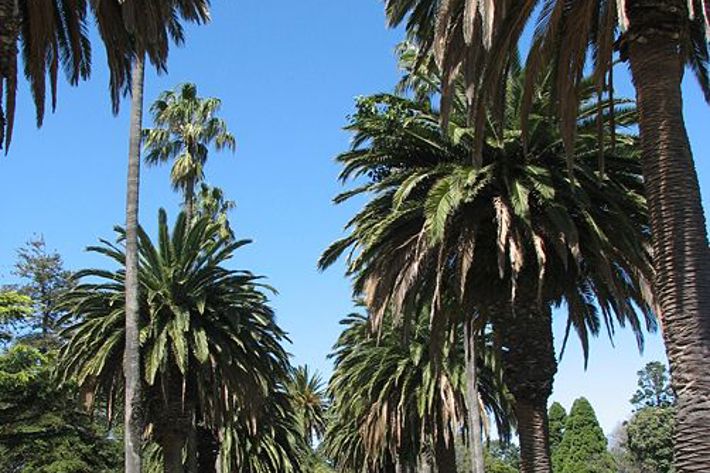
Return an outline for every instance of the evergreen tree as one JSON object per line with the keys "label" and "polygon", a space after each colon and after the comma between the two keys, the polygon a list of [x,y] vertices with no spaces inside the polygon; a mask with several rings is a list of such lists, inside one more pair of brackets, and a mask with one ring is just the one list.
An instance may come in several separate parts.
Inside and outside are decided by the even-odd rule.
{"label": "evergreen tree", "polygon": [[574,403],[569,415],[566,419],[563,437],[553,457],[553,472],[558,473],[615,473],[613,459],[607,449],[607,441],[597,419],[591,404],[584,398],[579,398]]}
{"label": "evergreen tree", "polygon": [[673,469],[673,438],[674,416],[675,409],[671,407],[648,407],[637,411],[626,426],[627,430],[626,448],[635,465],[644,473],[672,473]]}
{"label": "evergreen tree", "polygon": [[553,456],[562,440],[567,413],[563,406],[559,402],[554,402],[551,406],[548,413],[549,419],[549,428],[550,450]]}
{"label": "evergreen tree", "polygon": [[65,269],[61,255],[55,251],[51,252],[47,248],[44,238],[40,236],[28,240],[23,247],[17,251],[17,259],[14,270],[14,274],[22,279],[22,283],[17,290],[33,300],[33,309],[30,319],[30,329],[40,332],[42,338],[51,338],[59,330],[58,321],[65,314],[57,307],[60,297],[70,286],[71,273]]}
{"label": "evergreen tree", "polygon": [[17,327],[25,322],[32,312],[32,301],[29,297],[12,290],[0,290],[0,343],[4,344],[10,342]]}
{"label": "evergreen tree", "polygon": [[0,473],[119,473],[121,464],[120,444],[108,440],[106,432],[99,430],[89,416],[80,406],[78,392],[72,384],[58,385],[52,375],[55,365],[55,352],[42,353],[37,349],[24,344],[16,344],[6,353],[0,355]]}
{"label": "evergreen tree", "polygon": [[637,372],[638,378],[638,388],[630,402],[634,405],[637,410],[646,407],[668,407],[675,404],[675,395],[670,384],[670,378],[664,364],[657,361],[650,362],[641,370]]}
{"label": "evergreen tree", "polygon": [[627,455],[640,472],[647,473],[671,473],[673,469],[673,443],[675,404],[675,396],[669,382],[669,378],[665,365],[660,362],[651,362],[638,372],[639,379],[638,384],[639,388],[631,399],[637,410],[626,425],[626,437],[624,445]]}

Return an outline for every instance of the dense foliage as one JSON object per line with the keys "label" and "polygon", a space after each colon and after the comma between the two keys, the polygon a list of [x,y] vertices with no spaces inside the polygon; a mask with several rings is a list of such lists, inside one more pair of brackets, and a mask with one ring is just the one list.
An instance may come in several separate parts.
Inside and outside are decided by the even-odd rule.
{"label": "dense foliage", "polygon": [[613,460],[607,449],[607,440],[598,422],[593,408],[585,398],[579,398],[574,403],[565,421],[562,439],[553,456],[553,472],[558,473],[614,473],[614,465]]}
{"label": "dense foliage", "polygon": [[80,407],[78,390],[71,384],[60,385],[52,375],[56,358],[54,353],[42,353],[36,348],[22,344],[17,344],[0,356],[0,473],[119,473],[122,458],[119,444],[107,438],[105,427],[98,426],[88,413]]}

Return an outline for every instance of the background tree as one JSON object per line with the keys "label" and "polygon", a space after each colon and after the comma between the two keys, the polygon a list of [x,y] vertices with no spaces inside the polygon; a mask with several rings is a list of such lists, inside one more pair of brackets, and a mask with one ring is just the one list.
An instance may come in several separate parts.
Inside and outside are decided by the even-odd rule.
{"label": "background tree", "polygon": [[230,225],[229,214],[237,205],[234,201],[225,199],[224,192],[220,188],[201,183],[199,191],[196,198],[196,211],[199,216],[207,216],[214,222],[220,225],[220,237],[234,239],[234,232]]}
{"label": "background tree", "polygon": [[630,401],[634,406],[638,410],[648,407],[657,407],[661,408],[671,406],[675,404],[676,398],[672,388],[666,367],[663,363],[657,361],[650,362],[641,370],[637,371],[638,379],[638,389],[634,394]]}
{"label": "background tree", "polygon": [[52,374],[55,367],[55,353],[42,353],[35,348],[20,343],[15,345],[6,353],[0,355],[0,473],[81,473],[85,472],[116,473],[122,471],[120,445],[108,439],[105,431],[93,423],[89,414],[79,404],[79,394],[74,385],[70,384],[60,386]]}
{"label": "background tree", "polygon": [[65,313],[58,306],[61,297],[70,288],[71,273],[65,269],[61,255],[57,251],[52,252],[48,251],[44,238],[40,236],[31,239],[21,248],[17,252],[17,260],[13,273],[20,278],[22,282],[18,289],[22,293],[27,295],[33,302],[32,328],[40,331],[41,335],[45,337],[51,337],[60,329],[58,322]]}
{"label": "background tree", "polygon": [[146,151],[145,161],[149,164],[154,165],[172,160],[171,181],[173,188],[183,194],[184,206],[189,221],[193,218],[194,212],[196,186],[204,181],[204,167],[208,159],[209,147],[214,146],[218,152],[224,148],[234,150],[236,143],[233,135],[229,132],[225,121],[217,116],[222,102],[216,98],[202,98],[197,95],[197,88],[195,84],[186,83],[171,91],[163,92],[151,107],[154,128],[143,130],[143,138]]}
{"label": "background tree", "polygon": [[607,450],[607,440],[598,422],[594,411],[590,403],[584,398],[580,398],[575,401],[565,422],[565,428],[562,440],[553,458],[553,473],[615,473],[613,459]]}
{"label": "background tree", "polygon": [[487,443],[485,451],[485,469],[486,473],[519,473],[519,458],[520,454],[519,449],[516,445],[495,440]]}
{"label": "background tree", "polygon": [[628,422],[626,426],[627,436],[625,446],[633,462],[638,468],[641,473],[670,473],[674,471],[673,462],[674,407],[646,407],[637,411]]}
{"label": "background tree", "polygon": [[320,440],[325,432],[326,422],[327,396],[321,376],[317,373],[311,373],[307,365],[295,367],[292,373],[288,386],[289,392],[297,414],[303,437],[308,445]]}
{"label": "background tree", "polygon": [[564,408],[559,402],[553,402],[548,412],[549,422],[549,434],[550,452],[553,457],[562,440],[567,416],[566,410]]}
{"label": "background tree", "polygon": [[639,388],[631,399],[635,411],[630,420],[624,424],[619,448],[624,464],[630,463],[637,472],[644,473],[670,473],[676,470],[673,465],[674,454],[673,447],[675,403],[675,396],[669,384],[669,378],[665,365],[660,362],[650,362],[642,370],[638,371],[638,382]]}
{"label": "background tree", "polygon": [[11,341],[19,326],[24,324],[31,315],[33,308],[32,300],[27,296],[11,290],[0,290],[0,343],[7,343]]}

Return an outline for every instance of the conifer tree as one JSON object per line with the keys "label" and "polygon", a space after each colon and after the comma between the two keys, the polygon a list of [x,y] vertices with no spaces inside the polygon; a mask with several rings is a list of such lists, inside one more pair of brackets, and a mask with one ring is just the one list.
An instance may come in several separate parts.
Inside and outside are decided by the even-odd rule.
{"label": "conifer tree", "polygon": [[575,401],[569,414],[566,419],[564,433],[561,441],[553,456],[553,472],[558,473],[615,473],[613,459],[607,449],[607,441],[596,417],[594,410],[586,398],[580,398]]}
{"label": "conifer tree", "polygon": [[548,418],[549,416],[549,434],[551,455],[553,456],[562,440],[567,413],[563,406],[559,402],[554,402],[549,409]]}

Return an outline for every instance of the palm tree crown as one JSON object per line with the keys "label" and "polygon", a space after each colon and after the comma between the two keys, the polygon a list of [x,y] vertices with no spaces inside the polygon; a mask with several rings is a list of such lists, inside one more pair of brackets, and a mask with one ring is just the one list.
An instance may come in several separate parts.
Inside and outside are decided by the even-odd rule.
{"label": "palm tree crown", "polygon": [[208,156],[209,146],[214,145],[218,151],[224,148],[235,150],[235,139],[227,128],[226,122],[216,116],[221,106],[221,101],[216,98],[202,98],[197,95],[197,87],[193,84],[183,84],[173,91],[165,91],[151,107],[155,128],[143,130],[144,143],[147,153],[145,157],[146,162],[153,165],[173,160],[171,179],[173,187],[183,193],[188,219],[192,218],[196,186],[204,180],[204,169]]}
{"label": "palm tree crown", "polygon": [[[163,446],[174,435],[184,435],[196,422],[195,417],[215,429],[225,425],[236,411],[247,413],[260,410],[264,399],[286,379],[290,368],[282,343],[286,336],[276,324],[264,291],[270,289],[249,272],[226,269],[223,265],[246,240],[236,241],[220,237],[220,226],[203,217],[189,227],[184,213],[178,217],[173,232],[169,231],[165,212],[161,211],[159,221],[159,239],[156,247],[144,231],[140,230],[140,333],[147,415],[155,437]],[[105,395],[112,402],[122,385],[121,361],[124,341],[124,269],[113,271],[91,269],[78,272],[80,283],[67,296],[64,305],[80,321],[66,330],[71,339],[62,351],[64,379],[72,378],[87,389]],[[107,256],[122,267],[126,259],[121,245],[103,241],[103,245],[89,250]],[[121,228],[117,228],[120,242],[125,234]]]}

